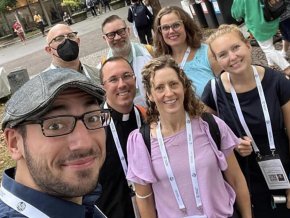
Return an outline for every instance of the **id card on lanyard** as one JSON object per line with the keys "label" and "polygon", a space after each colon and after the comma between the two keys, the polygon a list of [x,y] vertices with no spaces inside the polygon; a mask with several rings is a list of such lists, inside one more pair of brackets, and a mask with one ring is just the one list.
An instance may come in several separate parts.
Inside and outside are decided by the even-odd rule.
{"label": "id card on lanyard", "polygon": [[256,68],[252,66],[254,76],[257,87],[258,92],[260,99],[265,120],[270,150],[272,151],[272,155],[262,157],[260,154],[260,151],[251,134],[243,115],[236,92],[231,84],[229,72],[228,74],[228,78],[230,85],[230,89],[234,104],[241,124],[246,133],[252,140],[253,148],[258,157],[257,161],[262,172],[265,180],[270,190],[279,189],[290,189],[290,184],[288,178],[284,169],[281,161],[278,155],[274,153],[276,149],[274,139],[270,117],[263,89],[259,75]]}
{"label": "id card on lanyard", "polygon": [[267,184],[270,190],[283,189],[289,189],[290,187],[289,181],[282,164],[280,159],[278,155],[271,155],[269,156],[265,156],[258,158],[257,159],[258,163],[263,174]]}

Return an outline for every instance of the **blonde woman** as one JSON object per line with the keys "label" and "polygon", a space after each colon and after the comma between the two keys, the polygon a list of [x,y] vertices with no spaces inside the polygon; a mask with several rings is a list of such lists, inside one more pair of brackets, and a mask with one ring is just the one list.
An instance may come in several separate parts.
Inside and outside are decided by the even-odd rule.
{"label": "blonde woman", "polygon": [[[258,218],[290,218],[290,212],[290,195],[288,178],[290,167],[289,145],[290,139],[290,80],[286,79],[282,73],[267,67],[252,65],[251,50],[251,45],[244,37],[237,26],[233,25],[222,25],[208,40],[209,45],[218,62],[225,72],[221,74],[216,90],[217,102],[217,108],[214,100],[210,83],[206,86],[202,99],[210,111],[219,111],[220,116],[231,128],[237,134],[241,133],[249,143],[246,145],[240,145],[235,149],[239,153],[238,158],[241,167],[247,176],[251,193],[254,215]],[[287,204],[278,204],[274,210],[271,205],[271,195],[287,196]],[[275,171],[263,165],[270,163]],[[272,165],[272,161],[278,164]]]}

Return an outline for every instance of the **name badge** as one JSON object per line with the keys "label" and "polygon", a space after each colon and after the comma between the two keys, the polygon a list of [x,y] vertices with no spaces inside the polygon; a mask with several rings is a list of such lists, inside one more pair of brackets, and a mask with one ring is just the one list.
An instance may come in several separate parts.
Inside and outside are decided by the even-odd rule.
{"label": "name badge", "polygon": [[257,159],[260,168],[262,172],[269,189],[271,190],[282,189],[289,189],[290,187],[289,181],[282,164],[280,159],[278,155],[273,155],[269,156],[265,156]]}

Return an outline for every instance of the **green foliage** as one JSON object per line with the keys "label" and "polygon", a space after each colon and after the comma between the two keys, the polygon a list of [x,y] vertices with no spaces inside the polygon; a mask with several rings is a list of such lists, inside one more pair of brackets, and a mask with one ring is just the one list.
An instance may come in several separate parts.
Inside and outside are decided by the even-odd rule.
{"label": "green foliage", "polygon": [[14,8],[16,6],[17,0],[0,0],[0,12],[2,12],[6,11],[10,8]]}
{"label": "green foliage", "polygon": [[62,0],[62,1],[61,5],[64,6],[77,7],[81,5],[82,4],[82,0]]}

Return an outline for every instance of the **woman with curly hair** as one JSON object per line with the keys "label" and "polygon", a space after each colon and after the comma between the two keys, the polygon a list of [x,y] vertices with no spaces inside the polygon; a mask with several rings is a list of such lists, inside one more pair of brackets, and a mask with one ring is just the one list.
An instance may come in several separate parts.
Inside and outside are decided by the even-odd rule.
{"label": "woman with curly hair", "polygon": [[210,218],[217,217],[231,217],[233,212],[233,205],[236,200],[240,212],[243,217],[251,217],[250,200],[246,182],[237,162],[233,151],[234,147],[239,144],[239,140],[224,122],[218,118],[214,117],[220,131],[221,145],[219,149],[210,134],[208,123],[202,120],[203,106],[195,96],[191,81],[187,77],[184,72],[170,56],[163,56],[152,60],[145,66],[142,72],[144,87],[146,92],[147,112],[147,120],[150,130],[150,148],[146,147],[142,134],[137,129],[130,133],[127,143],[128,166],[127,179],[133,182],[135,186],[136,198],[141,217],[159,218],[178,217]]}
{"label": "woman with curly hair", "polygon": [[192,80],[195,87],[197,96],[200,97],[207,82],[221,72],[220,68],[213,57],[207,45],[201,42],[202,38],[201,30],[189,15],[187,12],[176,6],[169,6],[160,10],[156,17],[154,24],[154,45],[156,49],[156,57],[163,55],[171,55],[184,71],[188,77]]}

